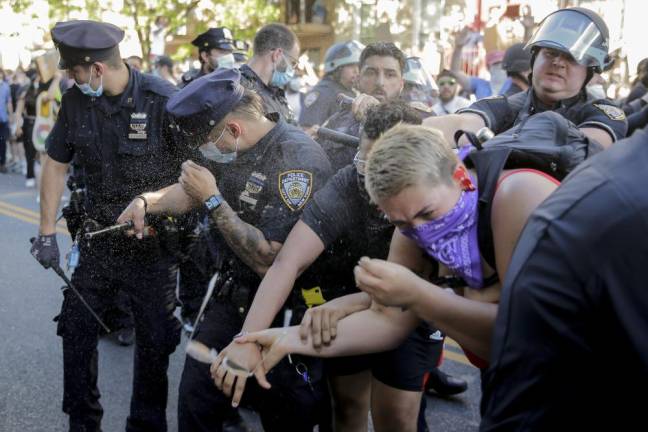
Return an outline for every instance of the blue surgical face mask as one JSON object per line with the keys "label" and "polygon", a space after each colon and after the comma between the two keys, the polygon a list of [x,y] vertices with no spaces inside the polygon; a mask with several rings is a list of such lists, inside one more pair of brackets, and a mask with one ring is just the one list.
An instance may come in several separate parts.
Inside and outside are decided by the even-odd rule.
{"label": "blue surgical face mask", "polygon": [[282,88],[291,81],[294,76],[295,71],[286,58],[282,53],[282,55],[286,64],[286,67],[284,71],[279,71],[275,68],[273,72],[271,80],[270,85],[277,87]]}
{"label": "blue surgical face mask", "polygon": [[201,146],[199,149],[202,155],[207,159],[213,161],[217,163],[227,164],[232,162],[236,160],[238,151],[239,143],[239,138],[236,138],[235,146],[235,150],[232,152],[224,153],[218,148],[216,144],[221,140],[224,135],[226,128],[221,132],[218,138],[214,141],[210,141]]}
{"label": "blue surgical face mask", "polygon": [[231,69],[235,67],[235,59],[233,54],[229,53],[220,57],[212,57],[211,60],[212,67],[215,69]]}
{"label": "blue surgical face mask", "polygon": [[92,89],[91,85],[92,79],[92,66],[90,69],[90,78],[88,83],[78,84],[75,79],[75,84],[80,91],[85,95],[91,97],[100,97],[103,93],[103,76],[100,77],[100,84],[96,90]]}

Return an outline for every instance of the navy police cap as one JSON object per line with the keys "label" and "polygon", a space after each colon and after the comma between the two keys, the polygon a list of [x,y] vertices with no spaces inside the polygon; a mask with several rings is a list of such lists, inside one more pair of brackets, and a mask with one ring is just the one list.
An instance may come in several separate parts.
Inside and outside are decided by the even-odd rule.
{"label": "navy police cap", "polygon": [[194,138],[192,146],[199,146],[203,144],[202,140],[216,127],[242,98],[244,93],[244,88],[240,83],[240,72],[236,69],[218,69],[213,72],[192,81],[186,86],[171,96],[166,105],[166,109],[176,127],[185,137]]}
{"label": "navy police cap", "polygon": [[199,51],[209,51],[210,49],[215,48],[229,51],[233,51],[235,47],[233,37],[231,31],[225,27],[219,27],[215,28],[211,28],[197,37],[191,42],[194,46],[198,47]]}
{"label": "navy police cap", "polygon": [[118,27],[112,24],[88,20],[73,20],[64,22],[58,22],[51,30],[52,39],[59,51],[60,56],[59,69],[67,69],[80,64],[91,64],[97,61],[105,60],[111,56],[124,37],[124,31]]}

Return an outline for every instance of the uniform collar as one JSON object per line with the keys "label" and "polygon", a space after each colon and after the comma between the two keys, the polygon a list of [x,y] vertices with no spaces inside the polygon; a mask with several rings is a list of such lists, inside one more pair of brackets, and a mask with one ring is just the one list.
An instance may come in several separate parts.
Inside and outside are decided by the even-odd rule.
{"label": "uniform collar", "polygon": [[270,85],[266,84],[258,75],[255,71],[246,64],[243,64],[239,69],[241,74],[256,82],[268,91],[274,94],[279,93],[284,94],[283,90],[277,87]]}
{"label": "uniform collar", "polygon": [[537,97],[534,90],[531,87],[528,91],[530,100],[529,108],[530,112],[537,113],[551,110],[554,111],[571,108],[578,103],[586,101],[586,97],[582,91],[575,96],[574,97],[562,100],[554,105],[553,106],[545,104]]}

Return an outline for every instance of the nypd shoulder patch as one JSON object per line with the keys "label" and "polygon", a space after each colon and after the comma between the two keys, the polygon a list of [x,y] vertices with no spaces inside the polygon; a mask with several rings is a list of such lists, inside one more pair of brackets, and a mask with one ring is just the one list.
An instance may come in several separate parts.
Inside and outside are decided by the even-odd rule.
{"label": "nypd shoulder patch", "polygon": [[623,110],[617,107],[611,105],[603,104],[592,104],[597,108],[603,112],[606,116],[613,120],[621,121],[627,119]]}
{"label": "nypd shoulder patch", "polygon": [[292,211],[300,210],[306,203],[310,197],[312,190],[312,173],[304,170],[291,170],[279,173],[278,185],[281,198],[288,208]]}
{"label": "nypd shoulder patch", "polygon": [[304,103],[305,107],[309,107],[314,103],[316,102],[319,97],[320,93],[317,91],[313,91],[309,93],[308,93],[304,99]]}

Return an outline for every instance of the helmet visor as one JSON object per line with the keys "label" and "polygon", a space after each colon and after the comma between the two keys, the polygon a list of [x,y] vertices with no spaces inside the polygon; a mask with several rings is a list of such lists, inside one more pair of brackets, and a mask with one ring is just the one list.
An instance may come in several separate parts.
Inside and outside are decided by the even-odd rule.
{"label": "helmet visor", "polygon": [[607,53],[608,43],[603,36],[594,22],[585,15],[575,11],[565,10],[550,15],[545,19],[527,45],[527,47],[545,47],[552,48],[569,53],[582,66],[603,68]]}

